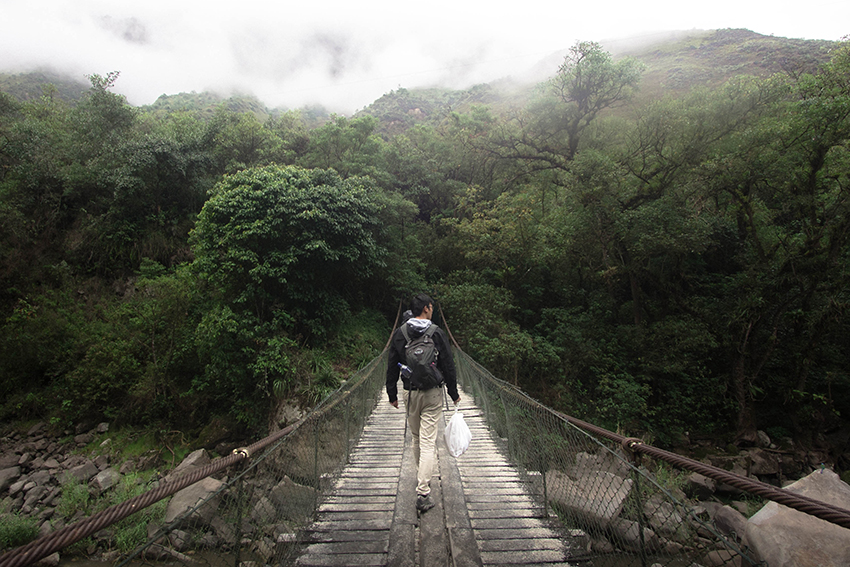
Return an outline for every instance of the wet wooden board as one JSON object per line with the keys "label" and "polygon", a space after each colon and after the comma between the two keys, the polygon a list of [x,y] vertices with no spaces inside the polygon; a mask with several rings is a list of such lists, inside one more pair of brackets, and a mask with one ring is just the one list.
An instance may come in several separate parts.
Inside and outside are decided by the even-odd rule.
{"label": "wet wooden board", "polygon": [[328,567],[347,566],[384,566],[388,564],[391,535],[397,502],[405,442],[405,417],[403,411],[393,408],[383,398],[370,416],[358,443],[352,452],[349,462],[317,510],[316,519],[307,532],[305,540],[312,542],[294,563],[300,566]]}
{"label": "wet wooden board", "polygon": [[569,565],[569,544],[534,494],[533,486],[521,472],[511,465],[499,447],[503,444],[492,438],[480,411],[471,396],[461,391],[461,410],[473,436],[471,448],[459,458],[449,456],[443,437],[443,429],[455,408],[447,406],[438,433],[438,464],[431,485],[435,507],[422,515],[415,510],[416,466],[412,459],[411,437],[405,426],[405,410],[391,408],[383,393],[345,467],[318,508],[315,520],[302,540],[308,544],[295,565],[307,567],[378,566],[409,567],[477,567],[487,565]]}
{"label": "wet wooden board", "polygon": [[454,460],[461,480],[471,530],[477,545],[482,565],[566,565],[570,556],[568,545],[560,536],[559,530],[555,529],[555,521],[546,515],[543,507],[533,495],[530,483],[509,461],[491,435],[482,412],[475,407],[471,396],[462,394],[460,410],[472,433],[472,440],[466,453]]}

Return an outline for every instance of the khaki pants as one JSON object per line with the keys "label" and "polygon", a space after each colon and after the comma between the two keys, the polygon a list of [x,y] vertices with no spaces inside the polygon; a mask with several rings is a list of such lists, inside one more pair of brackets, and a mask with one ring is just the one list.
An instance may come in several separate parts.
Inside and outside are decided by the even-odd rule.
{"label": "khaki pants", "polygon": [[442,387],[425,390],[405,390],[403,394],[413,443],[414,457],[418,465],[416,494],[424,496],[430,494],[430,480],[433,474],[436,457],[437,425],[442,413]]}

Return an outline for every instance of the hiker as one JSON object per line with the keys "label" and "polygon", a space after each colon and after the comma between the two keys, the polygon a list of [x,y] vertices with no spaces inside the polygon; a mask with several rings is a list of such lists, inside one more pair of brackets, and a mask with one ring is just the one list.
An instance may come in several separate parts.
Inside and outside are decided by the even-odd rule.
{"label": "hiker", "polygon": [[435,504],[430,496],[430,480],[433,473],[436,456],[437,423],[442,411],[442,384],[446,384],[447,392],[456,405],[461,400],[457,390],[456,372],[448,340],[442,329],[432,323],[433,301],[426,294],[418,294],[412,299],[411,308],[413,316],[395,330],[391,339],[386,377],[386,388],[390,404],[398,408],[397,381],[402,377],[404,402],[413,442],[414,457],[417,464],[417,494],[416,507],[421,513],[431,509]]}

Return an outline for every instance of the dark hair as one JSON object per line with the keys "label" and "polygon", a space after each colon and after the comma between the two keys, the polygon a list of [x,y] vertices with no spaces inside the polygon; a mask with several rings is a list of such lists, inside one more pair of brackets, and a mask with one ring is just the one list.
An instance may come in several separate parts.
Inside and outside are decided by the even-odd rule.
{"label": "dark hair", "polygon": [[413,297],[410,307],[414,317],[418,317],[427,306],[433,304],[433,300],[427,295],[423,293],[421,293]]}

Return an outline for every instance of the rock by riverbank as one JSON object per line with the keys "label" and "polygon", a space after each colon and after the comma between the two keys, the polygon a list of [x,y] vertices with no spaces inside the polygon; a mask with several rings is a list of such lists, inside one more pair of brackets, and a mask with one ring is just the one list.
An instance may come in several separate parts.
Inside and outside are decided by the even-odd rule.
{"label": "rock by riverbank", "polygon": [[109,423],[102,423],[93,427],[63,432],[59,435],[51,432],[44,422],[31,426],[26,432],[11,432],[0,438],[0,512],[34,520],[41,535],[60,529],[86,516],[83,511],[65,510],[67,514],[58,514],[64,488],[72,484],[84,486],[93,499],[110,490],[128,473],[150,470],[163,464],[158,452],[152,451],[137,458],[114,462],[109,450]]}

